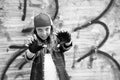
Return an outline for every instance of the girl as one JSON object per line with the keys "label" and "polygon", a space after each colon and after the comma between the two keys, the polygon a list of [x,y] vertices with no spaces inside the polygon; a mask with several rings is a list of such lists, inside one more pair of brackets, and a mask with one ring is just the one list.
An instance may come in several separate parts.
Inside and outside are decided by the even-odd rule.
{"label": "girl", "polygon": [[35,36],[33,40],[30,41],[32,42],[28,45],[29,47],[29,51],[32,52],[28,54],[27,52],[26,57],[26,59],[29,60],[33,60],[33,62],[31,72],[30,80],[69,80],[69,77],[65,69],[65,65],[64,54],[65,51],[69,50],[72,45],[71,39],[71,35],[67,32],[60,31],[55,35],[54,33],[53,24],[51,19],[47,14],[41,13],[40,14],[34,17],[34,27],[35,25],[34,32]]}

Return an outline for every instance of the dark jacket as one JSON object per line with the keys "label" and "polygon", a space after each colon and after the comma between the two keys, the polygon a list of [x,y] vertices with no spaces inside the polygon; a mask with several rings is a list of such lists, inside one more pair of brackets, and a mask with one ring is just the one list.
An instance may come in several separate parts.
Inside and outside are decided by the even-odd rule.
{"label": "dark jacket", "polygon": [[[56,43],[52,49],[51,48],[52,57],[54,64],[55,64],[59,79],[60,80],[70,80],[68,75],[65,69],[65,65],[64,52],[68,50],[69,50],[72,45],[72,42],[71,44],[66,46],[65,44],[61,45],[60,44],[58,48],[57,44],[58,45],[57,41]],[[44,70],[43,72],[44,68],[43,70],[44,66],[44,63],[43,65],[44,61],[44,55],[48,52],[43,52],[48,48],[41,48],[43,49],[39,49],[41,50],[37,52],[34,58],[32,66],[30,80],[44,80]]]}

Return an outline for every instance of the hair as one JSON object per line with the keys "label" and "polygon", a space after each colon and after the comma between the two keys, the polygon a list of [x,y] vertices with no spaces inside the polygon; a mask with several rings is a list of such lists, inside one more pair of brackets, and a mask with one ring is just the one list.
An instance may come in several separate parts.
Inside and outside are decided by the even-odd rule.
{"label": "hair", "polygon": [[[44,13],[42,13],[38,14],[38,15],[34,17],[34,32],[33,33],[37,36],[38,40],[42,42],[43,43],[45,43],[45,40],[42,40],[38,35],[36,29],[36,27],[42,27],[43,25],[43,27],[47,25],[47,26],[51,26],[51,30],[50,34],[46,40],[47,40],[47,44],[49,44],[51,48],[55,45],[56,41],[56,37],[54,33],[55,33],[55,27],[54,26],[51,18],[48,14]],[[36,20],[36,24],[35,22]],[[45,23],[45,21],[46,21],[46,22]],[[47,23],[47,21],[48,21],[48,22]],[[44,26],[44,24],[45,24],[45,25]]]}

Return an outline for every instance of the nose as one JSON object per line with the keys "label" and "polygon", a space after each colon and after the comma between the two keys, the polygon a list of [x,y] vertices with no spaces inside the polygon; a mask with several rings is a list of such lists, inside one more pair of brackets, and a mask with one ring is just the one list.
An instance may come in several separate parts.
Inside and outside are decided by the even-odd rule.
{"label": "nose", "polygon": [[48,33],[45,31],[43,31],[43,35],[46,35]]}

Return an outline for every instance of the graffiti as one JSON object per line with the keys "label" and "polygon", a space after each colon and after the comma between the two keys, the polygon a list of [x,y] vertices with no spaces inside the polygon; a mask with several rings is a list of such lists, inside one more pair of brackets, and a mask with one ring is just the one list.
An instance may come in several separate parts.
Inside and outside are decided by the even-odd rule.
{"label": "graffiti", "polygon": [[5,26],[4,26],[2,21],[1,20],[0,18],[0,32],[2,35],[0,36],[5,36],[7,39],[7,41],[11,41],[11,38],[8,32],[7,31]]}
{"label": "graffiti", "polygon": [[[75,61],[77,50],[79,45],[77,46],[76,44],[74,47],[73,59],[72,68],[75,69],[76,67],[76,63],[80,63],[79,62],[87,57],[89,57],[90,64],[88,64],[90,69],[91,67],[92,69],[92,66],[95,59],[96,61],[96,58],[94,58],[94,55],[98,55],[96,56],[100,57],[102,56],[108,64],[113,66],[114,65],[117,69],[119,73],[120,69],[120,66],[118,62],[110,55],[107,53],[100,50],[99,51],[100,46],[101,48],[107,40],[109,36],[109,30],[107,26],[104,22],[100,21],[99,19],[105,15],[107,13],[111,6],[114,0],[111,0],[109,4],[103,12],[98,16],[85,24],[84,24],[80,26],[80,25],[74,28],[72,32],[76,32],[81,30],[82,29],[88,28],[88,26],[95,24],[100,24],[104,28],[106,32],[106,36],[105,37],[97,46],[93,46],[90,50],[86,55],[84,55],[78,59],[76,60]],[[24,45],[10,45],[9,48],[19,49],[21,50],[16,51],[11,57],[6,64],[6,65],[3,70],[1,76],[2,74],[1,79],[2,80],[4,80],[5,76],[7,76],[6,74],[9,69],[10,65],[15,61],[15,59],[27,50],[27,47]],[[23,69],[24,65],[28,63],[25,59],[24,61],[24,58],[22,58],[19,63],[15,66],[19,71]],[[21,72],[19,73],[14,77],[16,78],[20,76],[24,78],[24,76],[23,75],[27,73]],[[29,32],[34,28],[26,28],[23,32]],[[55,11],[56,13],[53,15],[56,16],[52,19],[55,20],[58,13],[58,11]],[[31,3],[30,6],[33,6],[33,3]],[[80,38],[78,35],[77,38]],[[56,0],[54,1],[57,1],[57,3],[59,2]],[[56,5],[59,7],[58,4]],[[27,30],[29,31],[24,31]],[[79,36],[79,31],[78,34]],[[117,75],[120,73],[116,74]],[[36,7],[35,5],[34,7]],[[56,9],[58,10],[58,8]],[[117,80],[117,78],[115,79]]]}
{"label": "graffiti", "polygon": [[87,27],[93,23],[93,22],[98,20],[107,13],[110,8],[111,7],[114,0],[111,0],[109,4],[103,12],[98,16],[94,19],[90,21],[87,22],[89,23],[84,24],[81,26],[79,26],[73,29],[73,32],[84,28]]}
{"label": "graffiti", "polygon": [[49,5],[49,0],[43,0],[45,1],[41,0],[36,0],[32,1],[34,0],[29,0],[29,6],[32,7],[42,8],[43,9],[47,8],[50,4]]}
{"label": "graffiti", "polygon": [[1,37],[6,37],[7,39],[7,41],[11,41],[11,38],[8,32],[6,27],[4,25],[4,21],[2,20],[6,17],[6,13],[4,9],[5,9],[5,1],[4,0],[0,0],[0,31]]}
{"label": "graffiti", "polygon": [[[31,3],[29,4],[31,7],[38,7],[41,8],[43,6],[45,7],[41,11],[43,11],[43,12],[45,11],[46,12],[51,16],[52,19],[54,21],[56,18],[58,14],[59,11],[59,3],[58,3],[58,0],[45,0],[45,2],[43,1],[41,2],[41,4],[40,3],[39,4],[33,4],[31,0],[29,0],[29,3]],[[27,28],[25,28],[21,31],[22,33],[26,34],[26,33],[31,33],[32,30],[33,30],[33,27],[32,28],[28,26]],[[32,6],[35,5],[35,6]],[[40,2],[40,1],[39,1]],[[40,5],[41,5],[41,6]],[[40,7],[39,6],[40,6]],[[40,11],[39,11],[40,12]],[[34,15],[33,16],[34,16]]]}
{"label": "graffiti", "polygon": [[4,0],[0,0],[0,10],[3,10],[4,8]]}
{"label": "graffiti", "polygon": [[[100,22],[101,26],[102,24],[105,29],[106,31],[106,36],[102,42],[98,45],[98,48],[100,48],[106,41],[109,35],[109,30],[106,25],[106,24],[100,21],[97,21],[106,14],[111,7],[114,1],[115,0],[110,0],[110,2],[103,12],[100,14],[95,18],[90,21],[87,22],[89,23],[86,23],[73,29],[73,33],[74,31],[78,31],[78,35],[79,33],[78,29],[79,30],[86,28],[91,25],[97,22],[99,24]],[[84,55],[81,59],[78,60],[81,60],[87,57],[88,54]],[[91,61],[92,58],[90,58],[90,63],[91,65],[93,60]]]}
{"label": "graffiti", "polygon": [[26,14],[27,10],[26,12],[27,6],[27,0],[24,0],[24,5],[23,12],[22,21],[24,21],[26,16]]}

